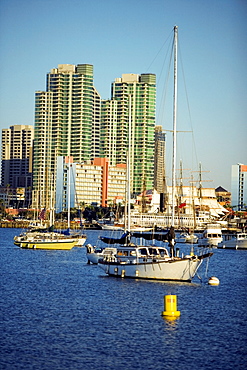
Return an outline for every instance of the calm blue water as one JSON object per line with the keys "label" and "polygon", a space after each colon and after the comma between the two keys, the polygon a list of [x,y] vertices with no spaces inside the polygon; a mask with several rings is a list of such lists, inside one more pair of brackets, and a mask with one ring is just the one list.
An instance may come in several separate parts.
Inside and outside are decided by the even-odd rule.
{"label": "calm blue water", "polygon": [[[20,230],[12,229],[0,229],[1,279],[0,305],[1,309],[0,340],[0,369],[63,369],[104,370],[165,369],[169,370],[228,369],[244,369],[246,364],[247,327],[246,302],[247,251],[216,250],[210,262],[208,276],[217,276],[220,280],[220,286],[210,286],[196,279],[194,284],[141,281],[107,277],[98,266],[87,265],[86,261],[85,248],[75,248],[70,251],[51,251],[23,250],[13,245],[13,236],[19,234]],[[168,322],[160,315],[164,308],[164,297],[168,294],[176,294],[181,315],[176,321]],[[99,231],[87,231],[88,242],[94,243],[98,235]]]}

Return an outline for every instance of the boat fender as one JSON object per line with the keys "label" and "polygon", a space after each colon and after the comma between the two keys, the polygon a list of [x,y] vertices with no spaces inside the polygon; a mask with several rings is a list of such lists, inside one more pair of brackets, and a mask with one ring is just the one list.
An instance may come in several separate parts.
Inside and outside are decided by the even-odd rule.
{"label": "boat fender", "polygon": [[214,285],[215,286],[220,284],[218,283],[220,283],[218,278],[214,276],[210,277],[208,280],[208,284],[210,285]]}
{"label": "boat fender", "polygon": [[87,244],[86,246],[87,250],[87,253],[93,253],[93,248],[91,244]]}

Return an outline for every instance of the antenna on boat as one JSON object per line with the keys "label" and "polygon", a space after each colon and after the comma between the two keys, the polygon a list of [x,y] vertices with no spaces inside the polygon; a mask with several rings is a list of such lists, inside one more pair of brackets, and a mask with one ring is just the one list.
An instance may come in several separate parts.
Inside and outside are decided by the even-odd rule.
{"label": "antenna on boat", "polygon": [[177,40],[178,26],[174,26],[174,85],[173,106],[173,151],[172,172],[172,217],[171,222],[172,220],[172,226],[174,226],[175,201],[175,185],[176,177],[175,179],[176,165],[176,136],[177,114]]}

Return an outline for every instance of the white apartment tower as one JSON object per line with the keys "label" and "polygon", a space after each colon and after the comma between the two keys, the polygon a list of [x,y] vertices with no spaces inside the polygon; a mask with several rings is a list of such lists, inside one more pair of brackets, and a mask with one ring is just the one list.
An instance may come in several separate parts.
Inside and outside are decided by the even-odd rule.
{"label": "white apartment tower", "polygon": [[239,163],[240,164],[232,165],[231,170],[231,187],[232,205],[236,211],[246,210],[247,204],[247,165],[246,165]]}

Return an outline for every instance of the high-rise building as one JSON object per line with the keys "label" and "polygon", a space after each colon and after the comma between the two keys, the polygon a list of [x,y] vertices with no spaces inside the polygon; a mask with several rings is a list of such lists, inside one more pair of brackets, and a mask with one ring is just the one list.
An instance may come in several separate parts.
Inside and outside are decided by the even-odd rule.
{"label": "high-rise building", "polygon": [[162,126],[156,126],[155,129],[155,154],[154,159],[154,187],[157,191],[159,193],[165,193],[165,142],[166,136],[163,130],[162,131]]}
{"label": "high-rise building", "polygon": [[1,180],[1,187],[11,186],[12,188],[16,188],[20,187],[27,188],[32,185],[32,154],[33,144],[34,130],[33,126],[29,125],[14,125],[7,129],[2,129],[2,157]]}
{"label": "high-rise building", "polygon": [[37,91],[35,97],[35,120],[34,151],[33,180],[34,198],[37,202],[37,206],[44,207],[49,207],[51,203],[50,189],[54,189],[56,169],[56,160],[57,156],[73,156],[75,162],[80,163],[99,156],[100,132],[100,97],[93,85],[93,66],[88,64],[70,65],[72,64],[61,64],[56,68],[52,69],[47,75],[47,80],[46,91]]}
{"label": "high-rise building", "polygon": [[70,199],[70,206],[79,208],[82,204],[87,205],[96,204],[104,207],[108,205],[115,204],[119,201],[124,202],[125,198],[126,170],[126,165],[122,165],[110,166],[108,158],[96,158],[93,160],[82,163],[73,163],[73,159],[68,160],[68,157],[57,157],[57,164],[56,189],[56,212],[60,212],[68,208],[68,199]]}
{"label": "high-rise building", "polygon": [[131,122],[130,169],[131,181],[131,192],[135,194],[141,193],[144,188],[149,189],[153,188],[154,174],[154,141],[155,119],[156,91],[156,76],[153,74],[123,74],[121,78],[116,78],[112,85],[112,89],[111,100],[102,103],[101,151],[102,156],[109,158],[111,164],[118,163],[126,163],[126,156],[129,145],[129,122]]}
{"label": "high-rise building", "polygon": [[246,209],[247,205],[247,165],[241,164],[235,164],[237,165],[232,165],[231,172],[231,187],[232,201],[232,205],[236,210],[240,211]]}
{"label": "high-rise building", "polygon": [[117,162],[117,135],[118,131],[117,122],[117,101],[113,99],[109,100],[102,100],[101,105],[101,131],[100,152],[100,156],[108,158],[111,165],[115,165]]}

